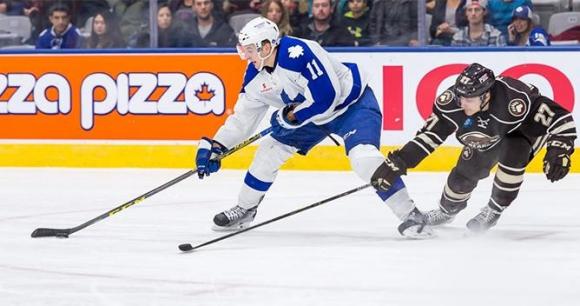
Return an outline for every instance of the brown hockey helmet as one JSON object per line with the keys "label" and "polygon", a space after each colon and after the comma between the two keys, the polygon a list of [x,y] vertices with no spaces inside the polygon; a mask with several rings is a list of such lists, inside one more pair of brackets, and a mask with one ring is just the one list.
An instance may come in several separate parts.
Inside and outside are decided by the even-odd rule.
{"label": "brown hockey helmet", "polygon": [[478,63],[473,63],[465,68],[455,81],[455,92],[457,97],[465,97],[467,98],[481,96],[491,88],[495,81],[495,76],[492,70],[485,67]]}

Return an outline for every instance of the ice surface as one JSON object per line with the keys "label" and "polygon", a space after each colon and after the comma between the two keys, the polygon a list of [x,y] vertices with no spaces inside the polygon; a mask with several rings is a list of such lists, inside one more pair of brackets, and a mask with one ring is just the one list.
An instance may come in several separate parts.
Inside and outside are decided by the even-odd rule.
{"label": "ice surface", "polygon": [[[223,171],[202,181],[192,177],[140,203],[74,234],[68,239],[46,238],[31,239],[29,234],[37,227],[67,228],[81,224],[178,176],[187,170],[81,169],[22,169],[4,168],[0,175],[0,305],[309,305],[391,305],[580,305],[580,175],[571,175],[562,182],[551,184],[541,174],[527,174],[519,198],[503,215],[497,226],[483,237],[466,236],[465,224],[487,201],[491,188],[491,179],[481,182],[468,207],[450,226],[437,229],[438,238],[427,241],[403,240],[396,231],[398,221],[370,190],[365,190],[229,239],[204,247],[193,253],[182,254],[176,247],[182,243],[199,244],[224,234],[210,231],[212,215],[235,204],[238,190],[244,175],[244,171]],[[263,221],[363,184],[354,174],[347,172],[301,172],[283,171],[260,207],[256,221]],[[435,208],[447,174],[411,172],[406,178],[410,192],[421,209]]]}

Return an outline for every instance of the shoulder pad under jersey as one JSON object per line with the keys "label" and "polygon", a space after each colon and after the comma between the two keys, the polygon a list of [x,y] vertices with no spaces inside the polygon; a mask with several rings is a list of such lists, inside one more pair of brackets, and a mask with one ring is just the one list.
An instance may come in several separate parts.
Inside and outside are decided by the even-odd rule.
{"label": "shoulder pad under jersey", "polygon": [[297,72],[301,72],[304,68],[307,62],[310,62],[315,56],[310,48],[305,41],[300,39],[289,36],[284,36],[281,41],[278,50],[278,65],[283,68],[292,71]]}
{"label": "shoulder pad under jersey", "polygon": [[530,111],[532,102],[531,93],[532,95],[532,89],[524,83],[515,79],[507,77],[498,77],[492,89],[492,97],[491,105],[492,111],[491,115],[495,120],[505,124],[515,124],[521,122],[526,118]]}
{"label": "shoulder pad under jersey", "polygon": [[461,111],[461,109],[458,105],[456,98],[457,100],[457,98],[452,88],[454,87],[450,87],[450,88],[446,90],[437,97],[435,101],[435,108],[440,111],[444,113],[448,113],[452,112]]}

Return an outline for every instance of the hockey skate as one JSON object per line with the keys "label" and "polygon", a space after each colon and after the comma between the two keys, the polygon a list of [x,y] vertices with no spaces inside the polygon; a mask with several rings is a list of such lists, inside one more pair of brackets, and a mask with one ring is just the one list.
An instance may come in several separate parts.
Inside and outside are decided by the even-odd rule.
{"label": "hockey skate", "polygon": [[239,206],[235,206],[216,215],[215,216],[213,221],[214,225],[212,229],[215,231],[235,231],[247,228],[254,219],[256,215],[257,211],[257,206],[249,209],[244,208]]}
{"label": "hockey skate", "polygon": [[475,233],[480,233],[486,231],[492,227],[496,225],[497,222],[501,215],[501,212],[495,210],[488,206],[485,206],[481,211],[481,212],[467,222],[467,228],[471,231]]}
{"label": "hockey skate", "polygon": [[456,215],[449,214],[439,208],[440,209],[437,209],[431,210],[424,214],[426,220],[426,224],[432,226],[437,226],[446,224],[451,223],[454,219]]}
{"label": "hockey skate", "polygon": [[416,208],[415,208],[398,227],[398,232],[403,236],[410,239],[428,239],[434,237],[435,235],[431,228],[426,223],[426,219],[425,215]]}

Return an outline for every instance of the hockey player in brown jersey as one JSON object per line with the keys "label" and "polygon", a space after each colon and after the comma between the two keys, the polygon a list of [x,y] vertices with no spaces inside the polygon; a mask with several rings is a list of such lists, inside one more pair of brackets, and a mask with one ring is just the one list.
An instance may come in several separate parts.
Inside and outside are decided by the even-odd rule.
{"label": "hockey player in brown jersey", "polygon": [[479,64],[475,63],[468,66],[458,77],[455,84],[441,94],[434,103],[433,112],[414,138],[399,150],[389,153],[385,161],[375,172],[372,179],[376,189],[388,189],[395,179],[417,165],[440,145],[453,133],[464,147],[457,163],[449,175],[440,200],[439,208],[428,212],[426,216],[428,225],[439,225],[451,222],[458,213],[464,209],[478,181],[488,176],[492,167],[498,165],[489,202],[476,216],[468,221],[467,226],[471,231],[480,232],[487,230],[496,224],[501,214],[516,198],[523,180],[525,168],[545,143],[548,150],[543,161],[543,170],[548,180],[555,182],[565,177],[569,171],[576,135],[576,129],[571,113],[552,100],[540,94],[535,86],[504,76],[495,77],[491,70]]}

